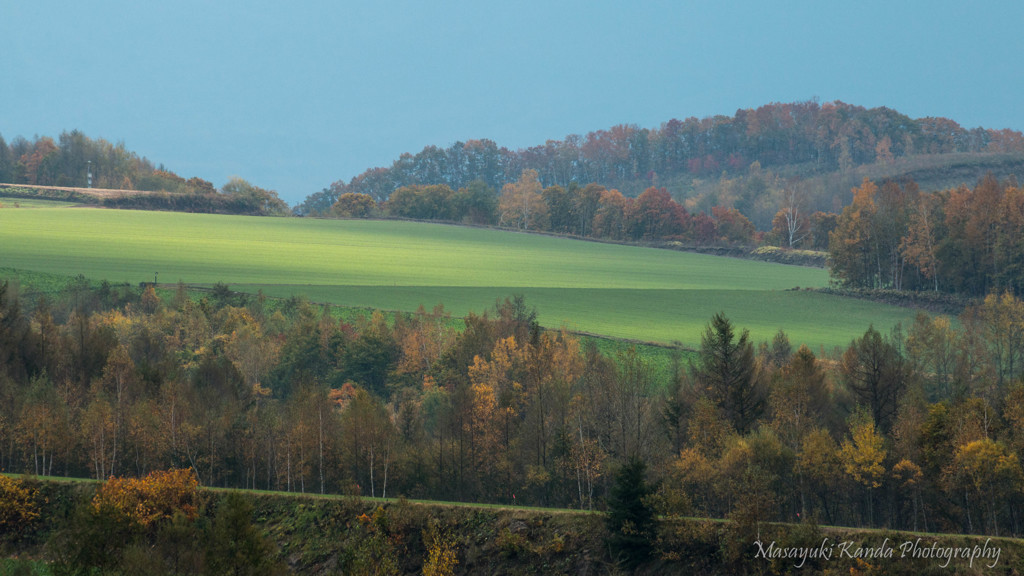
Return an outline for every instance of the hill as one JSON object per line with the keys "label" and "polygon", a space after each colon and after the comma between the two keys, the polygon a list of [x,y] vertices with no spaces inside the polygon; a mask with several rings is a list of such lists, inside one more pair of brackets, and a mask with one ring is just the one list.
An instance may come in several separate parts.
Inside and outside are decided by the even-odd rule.
{"label": "hill", "polygon": [[650,186],[663,187],[689,208],[708,212],[713,205],[735,206],[763,230],[769,228],[775,208],[769,196],[773,187],[807,181],[813,210],[837,211],[849,201],[849,190],[864,177],[893,178],[914,177],[926,190],[972,183],[991,170],[999,178],[1018,173],[1024,164],[1024,135],[1015,130],[967,129],[947,118],[912,118],[885,107],[869,109],[841,102],[772,103],[755,109],[738,110],[734,115],[703,118],[672,119],[655,128],[621,125],[513,151],[488,140],[459,141],[445,148],[430,146],[415,154],[405,153],[387,168],[371,168],[347,181],[339,181],[311,196],[295,209],[300,214],[325,213],[343,192],[366,193],[380,202],[401,186],[445,184],[456,190],[478,179],[496,190],[518,178],[524,169],[536,169],[544,186],[596,183],[634,197]]}
{"label": "hill", "polygon": [[87,203],[99,203],[107,207],[194,212],[266,215],[285,215],[288,211],[287,205],[279,199],[275,191],[262,189],[238,177],[233,178],[218,191],[211,182],[198,177],[186,179],[161,165],[156,166],[148,159],[128,150],[122,142],[115,145],[102,139],[92,139],[77,130],[60,134],[58,141],[46,136],[36,137],[31,142],[20,136],[8,143],[0,135],[0,197],[17,198],[39,198]]}
{"label": "hill", "polygon": [[[42,501],[38,523],[21,538],[8,543],[9,552],[44,560],[0,561],[0,570],[28,569],[66,568],[70,558],[120,568],[145,566],[145,573],[203,573],[202,556],[218,548],[217,529],[226,517],[219,511],[235,506],[234,536],[248,547],[250,564],[276,562],[296,574],[428,574],[428,563],[436,574],[524,574],[617,573],[621,570],[608,548],[604,514],[573,510],[539,509],[312,495],[288,495],[253,491],[235,492],[232,502],[223,491],[200,489],[198,518],[190,522],[183,517],[157,521],[144,534],[108,520],[101,531],[80,526],[90,502],[98,483],[28,479],[25,483]],[[1013,573],[1021,564],[1024,547],[1019,539],[828,527],[812,524],[762,524],[756,527],[734,522],[675,517],[658,519],[653,554],[634,571],[640,574],[817,574],[821,573],[954,574]],[[829,552],[805,559],[780,553],[799,549]],[[446,569],[438,570],[438,550],[448,551]],[[113,531],[120,537],[105,543]],[[68,535],[78,536],[68,546]],[[213,538],[200,537],[207,530]]]}
{"label": "hill", "polygon": [[794,343],[807,343],[817,350],[846,345],[872,323],[881,330],[912,317],[912,311],[892,306],[791,289],[797,287],[824,287],[829,279],[821,269],[493,230],[411,222],[256,218],[252,217],[83,209],[42,208],[29,211],[0,210],[0,259],[8,267],[136,283],[154,280],[202,285],[226,282],[236,289],[285,297],[303,293],[315,301],[409,312],[441,303],[455,316],[485,309],[499,299],[522,293],[538,309],[541,325],[601,335],[697,347],[704,326],[713,313],[723,311],[757,340],[769,340],[778,329],[786,329]]}

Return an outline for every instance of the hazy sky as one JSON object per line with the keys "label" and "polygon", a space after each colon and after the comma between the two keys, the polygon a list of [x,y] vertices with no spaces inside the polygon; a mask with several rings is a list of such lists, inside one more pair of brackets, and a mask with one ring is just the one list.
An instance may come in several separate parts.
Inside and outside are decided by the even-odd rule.
{"label": "hazy sky", "polygon": [[543,0],[510,2],[338,1],[169,0],[164,2],[11,0],[0,6],[0,132],[7,140],[79,129],[89,136],[118,142],[183,176],[201,176],[220,186],[233,174],[277,191],[290,205],[340,179],[346,180],[373,166],[387,166],[402,153],[484,137],[513,149],[626,123],[653,128],[670,119],[734,114],[737,109],[814,98],[893,108],[913,117],[946,116],[967,127],[1024,129],[1024,32],[1024,2],[924,2],[892,7],[891,2],[616,2]]}

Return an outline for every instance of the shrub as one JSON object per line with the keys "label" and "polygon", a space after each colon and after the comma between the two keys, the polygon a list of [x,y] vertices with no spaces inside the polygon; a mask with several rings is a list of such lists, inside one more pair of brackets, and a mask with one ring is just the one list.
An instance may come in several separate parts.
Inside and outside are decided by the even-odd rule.
{"label": "shrub", "polygon": [[92,501],[93,510],[97,513],[106,512],[119,519],[145,528],[160,520],[172,517],[176,512],[180,512],[190,519],[195,519],[198,513],[196,504],[197,498],[198,480],[193,470],[189,468],[153,472],[141,479],[129,478],[111,478],[103,484]]}
{"label": "shrub", "polygon": [[36,500],[36,491],[25,487],[21,481],[4,476],[0,476],[0,535],[17,537],[23,534],[39,516],[38,506]]}
{"label": "shrub", "polygon": [[451,576],[458,564],[458,555],[457,544],[448,532],[440,527],[437,519],[431,519],[428,528],[423,532],[424,542],[427,549],[427,554],[423,564],[423,576]]}

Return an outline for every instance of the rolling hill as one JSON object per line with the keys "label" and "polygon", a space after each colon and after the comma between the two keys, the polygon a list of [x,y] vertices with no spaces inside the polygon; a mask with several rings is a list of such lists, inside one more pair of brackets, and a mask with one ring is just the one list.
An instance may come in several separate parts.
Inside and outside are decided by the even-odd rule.
{"label": "rolling hill", "polygon": [[703,326],[714,312],[723,311],[758,340],[767,340],[782,327],[795,343],[807,343],[817,350],[846,345],[873,323],[879,330],[912,318],[912,310],[794,289],[827,285],[825,270],[639,247],[605,244],[495,230],[395,221],[289,219],[81,208],[42,208],[0,211],[0,266],[129,282],[151,281],[157,272],[161,282],[207,285],[225,281],[234,289],[280,296],[303,294],[316,301],[410,312],[441,303],[455,316],[485,309],[501,298],[522,294],[538,309],[541,325],[607,336],[697,347]]}

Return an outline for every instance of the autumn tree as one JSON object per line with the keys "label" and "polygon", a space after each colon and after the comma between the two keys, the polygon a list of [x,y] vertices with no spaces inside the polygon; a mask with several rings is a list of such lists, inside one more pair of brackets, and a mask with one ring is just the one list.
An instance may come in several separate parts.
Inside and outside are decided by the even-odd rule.
{"label": "autumn tree", "polygon": [[878,276],[876,252],[872,234],[873,220],[877,212],[875,200],[878,190],[876,185],[865,178],[861,186],[853,189],[853,202],[843,210],[837,221],[835,230],[829,235],[830,272],[832,276],[848,286],[876,288]]}
{"label": "autumn tree", "polygon": [[496,222],[498,209],[497,195],[494,190],[483,181],[478,179],[472,181],[466,186],[457,190],[451,199],[451,205],[455,218],[471,224],[484,225],[491,225]]}
{"label": "autumn tree", "polygon": [[728,208],[717,206],[712,208],[712,216],[715,221],[715,234],[719,241],[730,244],[751,244],[756,230],[752,222],[735,208]]}
{"label": "autumn tree", "polygon": [[567,233],[572,232],[576,223],[573,212],[578,185],[568,190],[556,185],[545,188],[541,193],[543,199],[547,206],[549,217],[550,230],[554,232]]}
{"label": "autumn tree", "polygon": [[910,218],[906,235],[900,241],[899,249],[906,262],[917,269],[925,280],[930,280],[934,290],[939,291],[939,267],[937,251],[938,236],[937,227],[940,221],[937,209],[939,203],[934,195],[922,194]]}
{"label": "autumn tree", "polygon": [[276,341],[264,335],[263,326],[247,312],[239,310],[237,314],[237,320],[232,320],[229,326],[231,332],[226,336],[224,345],[225,355],[234,365],[245,381],[245,385],[254,390],[264,382],[271,366],[276,363],[280,349]]}
{"label": "autumn tree", "polygon": [[[573,227],[574,233],[584,236],[588,236],[593,234],[593,220],[600,206],[601,197],[606,191],[603,186],[597,184],[591,183],[576,191],[572,212],[575,221]],[[573,190],[573,185],[570,185],[570,190]]]}
{"label": "autumn tree", "polygon": [[25,533],[39,517],[39,506],[37,500],[37,490],[27,487],[23,481],[0,475],[0,536],[16,538]]}
{"label": "autumn tree", "polygon": [[911,181],[901,184],[888,179],[880,189],[875,199],[877,209],[873,223],[873,241],[880,286],[900,290],[904,288],[904,276],[906,269],[906,263],[900,247],[902,238],[906,235],[913,207],[917,205],[920,193],[915,182]]}
{"label": "autumn tree", "polygon": [[872,417],[866,412],[858,412],[850,419],[850,438],[843,443],[838,455],[845,471],[855,482],[865,487],[867,496],[868,525],[874,525],[874,491],[881,486],[886,471],[883,463],[888,453],[883,436],[877,432]]}
{"label": "autumn tree", "polygon": [[624,213],[625,231],[632,239],[664,239],[677,238],[683,236],[687,233],[689,215],[682,206],[675,202],[665,188],[655,188],[651,187],[646,190],[630,203]]}
{"label": "autumn tree", "polygon": [[838,215],[833,213],[829,213],[818,211],[811,215],[809,219],[810,233],[809,244],[812,249],[826,251],[829,249],[830,234],[837,226]]}
{"label": "autumn tree", "polygon": [[455,213],[452,204],[453,191],[449,186],[442,184],[428,186],[418,185],[403,186],[392,192],[384,206],[390,215],[403,218],[438,220],[455,220]]}
{"label": "autumn tree", "polygon": [[830,396],[825,381],[825,375],[814,355],[806,345],[802,345],[787,364],[774,373],[771,381],[768,404],[771,410],[771,424],[785,443],[794,451],[799,450],[801,442],[814,426],[824,422],[822,416],[828,413]]}
{"label": "autumn tree", "polygon": [[618,190],[603,190],[601,194],[593,219],[592,227],[594,236],[615,239],[624,239],[626,232],[626,212],[631,201],[623,196]]}
{"label": "autumn tree", "polygon": [[244,205],[249,212],[259,215],[276,216],[286,216],[289,212],[288,206],[280,199],[275,191],[263,189],[237,177],[233,178],[221,188],[221,193]]}
{"label": "autumn tree", "polygon": [[341,194],[331,208],[332,212],[336,215],[343,218],[366,218],[371,216],[376,209],[377,205],[373,198],[366,194],[348,192]]}
{"label": "autumn tree", "polygon": [[915,371],[927,383],[926,391],[932,400],[938,400],[954,397],[953,382],[956,360],[955,340],[957,336],[952,327],[949,318],[944,316],[931,317],[920,311],[908,331],[906,346],[908,360]]}
{"label": "autumn tree", "polygon": [[1000,263],[996,271],[995,280],[997,284],[1001,289],[1012,292],[1020,297],[1024,297],[1024,232],[1024,187],[1016,185],[1006,187],[1000,207],[999,229],[996,250],[1000,258]]}
{"label": "autumn tree", "polygon": [[371,496],[375,497],[379,494],[386,498],[389,475],[394,464],[396,448],[398,438],[391,412],[381,401],[362,389],[358,389],[356,394],[342,414],[342,448],[347,457],[350,477],[355,483],[366,486]]}
{"label": "autumn tree", "polygon": [[817,496],[828,522],[836,522],[842,502],[843,466],[840,456],[840,448],[825,428],[814,428],[803,437],[800,449],[797,453],[794,468],[801,482],[801,508],[806,511],[811,505],[805,499],[806,495]]}
{"label": "autumn tree", "polygon": [[943,209],[945,234],[939,239],[936,250],[939,263],[939,273],[951,290],[980,296],[992,291],[1000,265],[999,248],[1000,229],[999,224],[1004,187],[989,174],[973,188],[963,185],[946,193]]}
{"label": "autumn tree", "polygon": [[425,377],[431,368],[454,343],[458,334],[449,321],[450,317],[442,305],[438,305],[429,313],[421,306],[408,323],[404,323],[401,330],[396,329],[396,337],[401,350],[400,358],[395,369],[396,376],[408,375],[420,378]]}
{"label": "autumn tree", "polygon": [[517,182],[507,184],[503,187],[499,200],[499,225],[506,226],[511,226],[521,230],[545,230],[548,225],[548,208],[541,194],[541,187],[536,170],[525,170]]}
{"label": "autumn tree", "polygon": [[1024,373],[1024,302],[1007,291],[1001,295],[993,294],[987,295],[978,310],[984,327],[983,337],[986,342],[997,380],[996,385],[1001,388]]}
{"label": "autumn tree", "polygon": [[[948,472],[952,485],[963,489],[967,514],[968,530],[973,530],[973,521],[969,509],[974,508],[981,512],[980,520],[986,533],[999,536],[1000,517],[1006,513],[1000,503],[1005,502],[1024,485],[1024,473],[1017,455],[1009,451],[1003,443],[985,437],[960,446],[956,449],[951,467]],[[969,493],[973,498],[973,504],[970,498]]]}
{"label": "autumn tree", "polygon": [[144,527],[163,520],[169,519],[176,513],[181,513],[194,520],[198,514],[198,505],[197,494],[198,480],[192,469],[173,469],[164,471],[154,471],[142,479],[112,477],[102,484],[91,502],[94,511],[110,514],[127,522]]}
{"label": "autumn tree", "polygon": [[469,369],[472,395],[471,442],[477,474],[488,480],[493,480],[487,472],[489,468],[501,475],[501,482],[494,482],[486,488],[494,490],[503,484],[502,492],[510,499],[512,487],[509,482],[513,464],[510,450],[518,434],[525,401],[524,383],[529,344],[520,346],[513,335],[496,341],[489,360],[477,355]]}
{"label": "autumn tree", "polygon": [[787,247],[794,248],[804,243],[812,233],[811,223],[806,205],[805,194],[795,185],[791,185],[784,188],[781,193],[781,205],[772,222],[772,230],[785,241]]}

